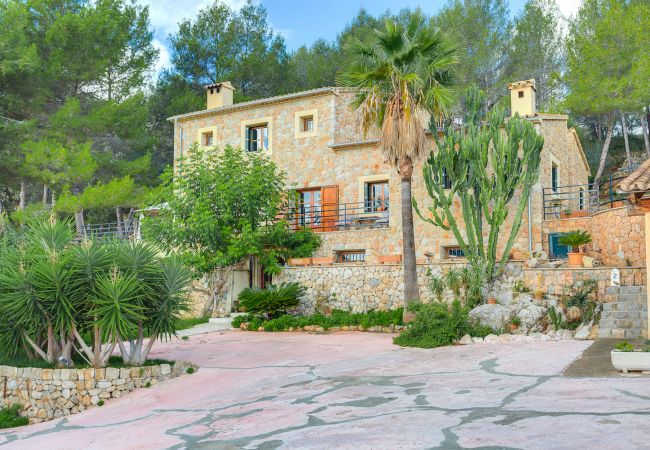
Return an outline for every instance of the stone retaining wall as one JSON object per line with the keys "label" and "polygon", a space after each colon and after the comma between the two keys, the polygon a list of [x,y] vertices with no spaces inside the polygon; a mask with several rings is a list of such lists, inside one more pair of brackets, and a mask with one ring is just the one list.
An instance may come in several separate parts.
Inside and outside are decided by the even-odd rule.
{"label": "stone retaining wall", "polygon": [[[287,267],[275,278],[274,282],[299,282],[308,289],[299,309],[300,313],[312,313],[319,307],[348,310],[355,312],[393,309],[403,306],[403,292],[402,265],[342,264],[327,266]],[[490,295],[496,296],[503,291],[511,290],[515,281],[522,280],[526,286],[532,290],[540,289],[544,292],[553,295],[562,295],[565,289],[575,282],[587,278],[595,278],[599,283],[599,300],[609,301],[605,289],[609,287],[611,267],[583,268],[526,268],[521,261],[508,262],[504,275],[493,283]],[[451,267],[464,265],[465,262],[430,264],[418,265],[418,282],[423,303],[431,300],[427,274],[428,269],[435,274],[441,274]],[[621,285],[646,285],[646,272],[644,267],[621,267]]]}
{"label": "stone retaining wall", "polygon": [[128,368],[80,369],[58,369],[20,368],[9,366],[0,366],[0,380],[3,392],[0,402],[0,407],[23,404],[22,416],[28,417],[31,424],[81,412],[110,398],[118,398],[138,388],[147,387],[178,376],[186,372],[188,367],[193,367],[191,363],[177,362],[173,365],[167,364]]}

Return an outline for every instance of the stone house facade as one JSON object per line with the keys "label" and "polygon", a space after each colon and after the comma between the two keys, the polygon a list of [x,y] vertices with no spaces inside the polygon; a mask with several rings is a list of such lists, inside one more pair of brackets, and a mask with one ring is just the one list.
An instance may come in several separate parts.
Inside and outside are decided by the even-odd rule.
{"label": "stone house facade", "polygon": [[[392,307],[401,301],[401,283],[397,274],[401,269],[401,234],[399,177],[380,153],[376,134],[362,135],[351,105],[355,92],[344,88],[329,87],[242,103],[232,103],[232,88],[228,82],[207,86],[208,109],[171,117],[174,127],[174,161],[181,159],[195,143],[209,147],[234,146],[267,154],[286,174],[288,186],[299,191],[300,203],[291,219],[296,226],[309,226],[321,234],[322,244],[313,258],[292,262],[280,276],[281,280],[304,279],[304,270],[325,285],[324,278],[341,278],[348,272],[337,270],[349,266],[362,271],[369,284],[381,287],[383,282],[370,274],[379,273],[392,280],[381,296],[369,301],[365,299],[366,307]],[[589,168],[576,131],[568,127],[566,115],[542,114],[535,111],[535,94],[534,79],[510,84],[513,111],[526,116],[544,138],[539,180],[533,190],[511,258],[519,261],[546,248],[545,240],[543,188],[587,184]],[[423,277],[427,265],[442,266],[458,262],[463,257],[452,234],[433,226],[415,217],[416,257]],[[237,274],[230,296],[232,302],[240,288],[264,283],[260,268],[251,264],[247,274]],[[413,195],[423,212],[430,203],[422,178],[421,163],[416,163],[413,180]],[[343,290],[339,293],[356,305],[361,304],[356,294]],[[576,199],[574,207],[578,211],[584,207],[583,201]],[[512,216],[504,226],[504,233],[509,232]],[[337,293],[337,287],[331,287],[329,293]],[[431,150],[436,146],[431,136]]]}

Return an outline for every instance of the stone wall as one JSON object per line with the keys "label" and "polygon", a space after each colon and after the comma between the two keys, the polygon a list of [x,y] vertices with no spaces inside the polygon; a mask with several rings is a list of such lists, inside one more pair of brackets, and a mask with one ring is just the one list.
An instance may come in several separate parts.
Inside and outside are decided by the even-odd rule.
{"label": "stone wall", "polygon": [[[318,305],[334,309],[352,310],[354,312],[362,312],[375,309],[380,310],[393,309],[403,305],[402,265],[338,264],[329,266],[309,267],[288,267],[276,278],[277,282],[298,281],[307,288],[307,292],[301,303],[300,312],[312,313]],[[589,278],[598,280],[598,291],[599,299],[606,302],[610,300],[606,293],[606,288],[610,286],[610,267],[587,268],[526,268],[521,261],[508,262],[504,275],[493,282],[489,295],[498,297],[501,292],[511,291],[516,280],[522,280],[525,286],[532,290],[540,289],[551,295],[559,296],[575,282]],[[425,264],[417,266],[420,291],[423,303],[431,301],[431,295],[427,286],[428,282],[427,271],[441,276],[448,268],[463,266],[462,262],[429,265]],[[643,267],[620,267],[622,285],[639,286],[646,284],[646,273]],[[451,295],[447,292],[446,299],[451,301]]]}
{"label": "stone wall", "polygon": [[111,398],[118,398],[137,388],[147,387],[183,374],[191,364],[177,361],[173,366],[169,364],[125,368],[83,369],[58,369],[20,368],[9,366],[0,366],[0,378],[3,388],[3,394],[0,400],[0,407],[18,404],[24,405],[21,415],[28,417],[31,423],[35,423],[77,413]]}
{"label": "stone wall", "polygon": [[548,252],[548,233],[563,233],[574,230],[585,230],[591,234],[593,242],[585,247],[587,255],[595,257],[605,266],[634,267],[645,267],[645,229],[644,216],[628,216],[627,206],[600,211],[589,217],[548,220],[543,222],[544,248]]}
{"label": "stone wall", "polygon": [[[524,268],[522,278],[525,286],[532,290],[540,289],[547,294],[558,296],[564,294],[566,288],[579,281],[590,278],[597,280],[598,284],[598,295],[599,301],[607,302],[611,300],[607,293],[607,288],[610,287],[610,279],[611,267],[584,268],[572,268],[562,267],[560,268]],[[625,267],[620,269],[620,279],[621,285],[628,286],[642,286],[646,284],[646,272],[644,267]]]}

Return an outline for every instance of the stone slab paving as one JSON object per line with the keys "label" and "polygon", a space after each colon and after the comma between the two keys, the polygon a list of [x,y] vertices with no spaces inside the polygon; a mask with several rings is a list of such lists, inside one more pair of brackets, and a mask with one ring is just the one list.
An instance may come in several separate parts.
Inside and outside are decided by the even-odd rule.
{"label": "stone slab paving", "polygon": [[366,333],[307,334],[303,333],[246,333],[233,330],[194,336],[187,340],[174,340],[156,348],[154,356],[175,359],[189,359],[201,365],[200,371],[110,401],[105,405],[71,417],[0,433],[0,448],[41,449],[111,449],[204,448],[293,449],[530,448],[537,449],[572,448],[608,449],[623,448],[650,448],[650,381],[645,377],[575,378],[562,376],[560,372],[583,352],[591,343],[582,341],[487,344],[427,350],[393,347],[390,335]]}

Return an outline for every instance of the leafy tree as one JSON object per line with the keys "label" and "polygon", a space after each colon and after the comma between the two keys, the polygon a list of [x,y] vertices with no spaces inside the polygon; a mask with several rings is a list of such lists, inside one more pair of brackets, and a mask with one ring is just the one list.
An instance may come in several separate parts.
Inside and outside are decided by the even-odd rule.
{"label": "leafy tree", "polygon": [[512,81],[534,78],[536,82],[538,110],[545,111],[554,108],[561,96],[561,86],[559,80],[564,64],[564,42],[562,16],[555,0],[530,0],[526,4],[522,13],[515,18],[513,35],[509,48],[508,68],[507,73]]}
{"label": "leafy tree", "polygon": [[436,25],[442,29],[454,32],[461,36],[466,50],[460,54],[461,60],[459,67],[460,76],[466,84],[477,84],[486,94],[488,106],[492,105],[505,95],[505,84],[504,73],[507,66],[507,50],[510,39],[511,27],[507,2],[503,0],[488,1],[482,0],[449,0],[445,6],[435,18]]}
{"label": "leafy tree", "polygon": [[602,176],[616,123],[621,111],[629,107],[629,97],[636,82],[634,74],[642,73],[641,66],[634,63],[637,59],[648,51],[638,49],[636,33],[630,32],[639,25],[625,26],[636,19],[634,10],[638,5],[630,6],[618,0],[586,0],[581,7],[575,20],[571,22],[567,46],[567,71],[565,79],[569,92],[566,101],[567,106],[573,113],[595,117],[604,125],[607,131],[600,153],[600,159],[595,176],[596,182]]}
{"label": "leafy tree", "polygon": [[230,80],[236,89],[235,94],[239,99],[251,99],[275,95],[283,83],[282,75],[286,64],[286,51],[283,39],[274,33],[268,23],[265,8],[249,0],[240,11],[235,12],[224,2],[218,0],[199,12],[195,20],[186,19],[181,22],[177,34],[170,36],[171,56],[174,72],[179,74],[191,84],[197,96],[204,97],[202,86],[219,81]]}
{"label": "leafy tree", "polygon": [[[463,126],[459,130],[449,126],[442,137],[436,139],[437,151],[431,153],[424,165],[423,172],[427,191],[433,202],[428,215],[423,215],[415,201],[414,206],[420,218],[445,230],[451,230],[473,269],[474,276],[481,276],[488,282],[501,273],[520,228],[522,218],[532,187],[537,181],[539,174],[540,156],[544,141],[531,123],[517,115],[506,121],[505,107],[496,106],[484,117],[482,113],[483,95],[477,87],[473,86],[468,90],[466,102],[467,110]],[[514,213],[510,232],[505,242],[501,241],[502,227],[509,216],[511,208]],[[443,180],[445,176],[451,184],[451,189],[445,190]],[[500,241],[503,245],[501,257],[497,253]],[[461,213],[462,225],[456,218],[457,212]],[[460,209],[455,205],[460,199]]]}
{"label": "leafy tree", "polygon": [[419,112],[426,111],[439,121],[454,103],[454,69],[458,59],[456,43],[444,33],[432,30],[420,14],[411,14],[408,24],[404,25],[387,18],[383,29],[374,31],[374,40],[369,44],[356,40],[350,45],[360,59],[340,75],[339,81],[342,85],[358,88],[355,106],[365,132],[376,126],[380,131],[380,148],[391,165],[397,169],[401,179],[402,219],[404,273],[404,303],[418,302],[420,298],[417,280],[413,223],[413,212],[411,204],[411,185],[414,163],[431,150]]}
{"label": "leafy tree", "polygon": [[178,177],[169,170],[164,174],[158,200],[161,204],[158,214],[144,220],[143,229],[145,236],[170,249],[178,249],[198,273],[206,274],[208,280],[207,301],[204,310],[206,316],[222,297],[234,266],[252,256],[258,257],[266,272],[273,273],[280,270],[279,262],[290,257],[305,257],[311,255],[320,242],[317,236],[308,229],[291,232],[286,220],[278,220],[288,203],[289,197],[285,191],[284,175],[267,157],[229,147],[205,150],[195,145],[190,150],[188,158],[177,163]]}

